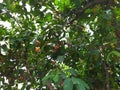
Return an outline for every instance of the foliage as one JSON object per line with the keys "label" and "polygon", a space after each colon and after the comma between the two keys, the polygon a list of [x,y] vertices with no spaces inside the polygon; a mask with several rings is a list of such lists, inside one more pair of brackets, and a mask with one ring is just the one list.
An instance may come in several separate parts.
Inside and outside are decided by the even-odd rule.
{"label": "foliage", "polygon": [[[17,90],[44,89],[45,86],[47,90],[53,90],[54,87],[58,90],[96,90],[100,90],[104,89],[109,90],[109,88],[116,90],[120,89],[120,70],[120,34],[119,36],[120,30],[119,31],[120,25],[119,26],[120,19],[120,0],[5,0],[0,3],[0,22],[1,20],[0,29],[0,82],[2,90]],[[8,28],[6,24],[10,24]],[[22,85],[21,89],[18,85]]]}

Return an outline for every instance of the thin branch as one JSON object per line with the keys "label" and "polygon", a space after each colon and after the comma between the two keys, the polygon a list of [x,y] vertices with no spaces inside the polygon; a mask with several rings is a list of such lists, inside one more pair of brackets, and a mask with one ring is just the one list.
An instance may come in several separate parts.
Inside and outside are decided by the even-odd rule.
{"label": "thin branch", "polygon": [[114,0],[93,0],[92,2],[88,2],[84,7],[79,9],[78,11],[78,9],[73,11],[70,12],[72,12],[76,15],[75,18],[70,21],[69,24],[71,24],[81,16],[85,11],[87,9],[91,7],[94,7],[95,5],[102,4],[104,5],[111,4],[109,5],[113,4]]}

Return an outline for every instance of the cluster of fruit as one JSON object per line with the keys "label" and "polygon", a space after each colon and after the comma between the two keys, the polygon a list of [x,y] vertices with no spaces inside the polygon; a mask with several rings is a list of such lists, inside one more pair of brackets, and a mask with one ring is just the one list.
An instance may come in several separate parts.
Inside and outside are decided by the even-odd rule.
{"label": "cluster of fruit", "polygon": [[35,52],[40,53],[38,52],[42,52],[41,51],[40,45],[41,43],[38,39],[36,42]]}

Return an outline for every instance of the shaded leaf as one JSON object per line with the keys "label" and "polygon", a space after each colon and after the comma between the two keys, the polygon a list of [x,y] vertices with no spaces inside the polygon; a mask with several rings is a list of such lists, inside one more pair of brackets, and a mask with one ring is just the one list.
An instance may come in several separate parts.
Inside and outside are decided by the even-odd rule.
{"label": "shaded leaf", "polygon": [[120,53],[117,51],[111,51],[108,55],[106,60],[108,61],[110,58],[110,57],[112,54],[116,56],[120,57]]}
{"label": "shaded leaf", "polygon": [[68,79],[65,79],[63,88],[65,89],[63,90],[73,90],[73,84],[71,78],[66,78]]}
{"label": "shaded leaf", "polygon": [[7,6],[8,9],[10,9],[10,0],[5,0],[5,2]]}
{"label": "shaded leaf", "polygon": [[89,86],[82,80],[78,78],[72,77],[72,80],[73,84],[77,84],[77,87],[83,88],[81,89],[77,89],[80,90],[84,90],[89,89]]}
{"label": "shaded leaf", "polygon": [[64,60],[64,56],[58,56],[57,59],[59,62],[63,62]]}

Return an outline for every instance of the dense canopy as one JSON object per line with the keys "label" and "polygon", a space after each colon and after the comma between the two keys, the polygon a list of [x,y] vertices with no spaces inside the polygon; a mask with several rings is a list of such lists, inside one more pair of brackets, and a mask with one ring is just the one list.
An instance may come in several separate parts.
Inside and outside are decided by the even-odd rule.
{"label": "dense canopy", "polygon": [[120,89],[120,27],[120,0],[0,0],[0,90],[116,90]]}

